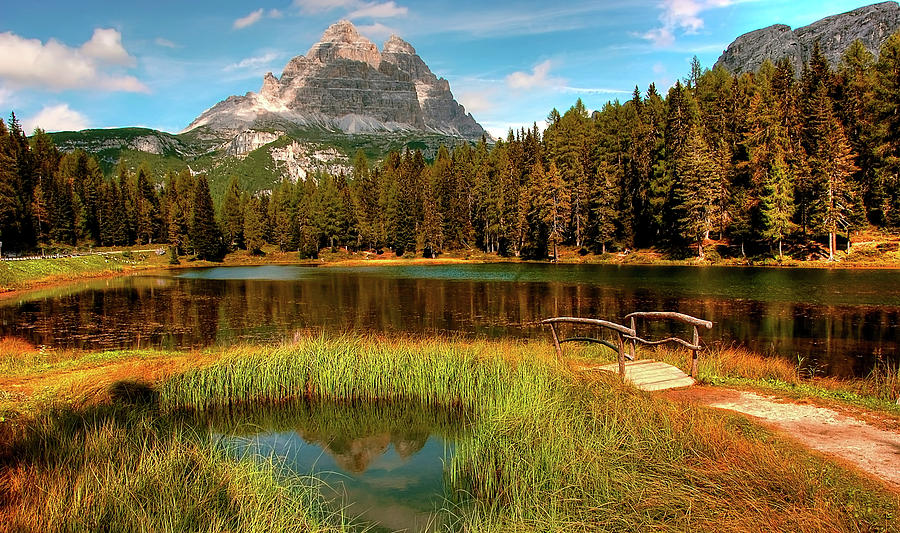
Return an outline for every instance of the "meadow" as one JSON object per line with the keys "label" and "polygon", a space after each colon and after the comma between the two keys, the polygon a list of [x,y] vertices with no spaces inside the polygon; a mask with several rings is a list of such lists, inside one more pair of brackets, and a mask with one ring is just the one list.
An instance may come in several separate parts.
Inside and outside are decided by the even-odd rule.
{"label": "meadow", "polygon": [[[896,530],[900,498],[877,483],[799,447],[743,417],[675,401],[633,389],[612,376],[581,373],[557,359],[548,343],[445,339],[312,337],[273,347],[248,346],[181,354],[114,352],[89,359],[83,354],[54,357],[45,372],[66,371],[67,378],[56,391],[3,401],[0,515],[14,529],[54,531],[124,530],[336,531],[357,529],[350,518],[323,505],[317,495],[315,478],[288,475],[271,462],[234,459],[212,441],[197,416],[219,416],[261,406],[286,406],[328,402],[362,405],[377,402],[411,402],[432,409],[465,413],[470,425],[445,469],[448,510],[453,528],[463,531],[579,531],[700,530],[861,531]],[[719,373],[736,376],[750,356],[739,365],[721,355],[701,359],[701,378]],[[5,365],[24,382],[41,376],[26,365]],[[756,367],[765,380],[785,369]],[[21,347],[1,350],[4,361]],[[166,371],[141,372],[141,364]],[[575,360],[591,355],[584,351],[572,354]]]}

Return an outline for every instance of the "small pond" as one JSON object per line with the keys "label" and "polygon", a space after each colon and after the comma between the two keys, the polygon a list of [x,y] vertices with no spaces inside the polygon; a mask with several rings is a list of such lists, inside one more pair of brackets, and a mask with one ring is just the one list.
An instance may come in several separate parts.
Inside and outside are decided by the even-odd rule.
{"label": "small pond", "polygon": [[285,475],[314,476],[323,482],[319,489],[331,512],[343,511],[344,515],[372,531],[396,531],[419,532],[443,530],[448,525],[449,515],[446,511],[449,496],[444,487],[444,464],[452,458],[455,442],[465,434],[466,416],[407,404],[362,404],[300,403],[289,407],[243,409],[205,418],[212,434],[236,457],[250,456],[259,460],[273,459]]}

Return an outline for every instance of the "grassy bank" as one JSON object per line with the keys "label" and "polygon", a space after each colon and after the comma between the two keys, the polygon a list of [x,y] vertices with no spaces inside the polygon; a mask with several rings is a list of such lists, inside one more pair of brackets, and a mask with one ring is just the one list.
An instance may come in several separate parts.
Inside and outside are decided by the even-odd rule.
{"label": "grassy bank", "polygon": [[12,261],[0,261],[0,292],[25,289],[40,285],[114,275],[132,271],[137,269],[159,267],[165,265],[165,258],[151,253],[132,254],[87,255],[83,256]]}
{"label": "grassy bank", "polygon": [[[561,247],[558,262],[571,264],[649,265],[670,266],[754,266],[777,267],[858,268],[900,268],[900,243],[878,239],[859,243],[849,252],[841,251],[837,254],[836,261],[765,257],[743,258],[724,258],[710,251],[705,260],[699,260],[694,257],[675,259],[655,250],[640,250],[602,254],[582,254],[581,248]],[[122,254],[117,252],[103,255],[17,261],[0,261],[0,292],[28,289],[44,285],[115,275],[149,269],[172,267],[167,255],[159,256],[151,252],[129,252]],[[317,259],[300,259],[296,252],[282,252],[271,246],[267,246],[265,255],[254,256],[241,249],[229,254],[220,262],[193,261],[183,256],[176,268],[194,267],[281,264],[310,264],[349,267],[381,265],[418,265],[529,262],[515,257],[505,257],[476,250],[449,251],[436,258],[412,257],[397,257],[389,252],[377,254],[368,251],[352,252],[342,249],[333,250],[323,249]]]}
{"label": "grassy bank", "polygon": [[[40,407],[39,414],[7,427],[2,479],[7,514],[34,530],[91,530],[113,522],[122,530],[146,530],[221,529],[250,532],[270,528],[311,531],[347,527],[342,516],[326,514],[308,489],[312,481],[282,476],[270,465],[236,461],[223,455],[184,413],[226,413],[257,405],[303,405],[309,402],[412,402],[440,410],[465,410],[472,423],[446,470],[450,490],[463,505],[454,507],[459,528],[469,531],[578,530],[891,530],[900,514],[900,501],[867,480],[786,443],[743,418],[667,400],[620,385],[614,377],[586,380],[557,363],[547,343],[488,342],[316,338],[274,348],[236,348],[208,354],[205,363],[148,384],[120,381],[105,389],[104,401],[77,402],[66,407]],[[303,518],[293,529],[281,518],[290,516]]]}

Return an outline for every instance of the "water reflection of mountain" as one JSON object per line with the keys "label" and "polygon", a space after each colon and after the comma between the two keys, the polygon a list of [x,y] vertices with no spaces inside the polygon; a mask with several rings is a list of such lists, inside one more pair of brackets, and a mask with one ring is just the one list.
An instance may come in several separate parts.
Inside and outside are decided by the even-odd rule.
{"label": "water reflection of mountain", "polygon": [[423,432],[415,432],[412,436],[406,432],[395,434],[387,432],[374,435],[351,437],[344,435],[332,436],[297,429],[297,434],[307,442],[319,446],[331,455],[339,466],[345,471],[356,474],[360,474],[366,471],[374,460],[388,452],[388,447],[392,445],[394,450],[401,459],[407,459],[421,450],[428,440],[430,434]]}
{"label": "water reflection of mountain", "polygon": [[[872,305],[882,279],[875,274],[867,285],[865,276],[858,276],[846,292],[858,291],[858,297],[842,293],[805,302],[815,288],[806,288],[791,298],[793,278],[749,279],[747,287],[732,293],[725,280],[700,280],[712,287],[705,296],[702,289],[686,289],[659,278],[644,282],[638,275],[632,279],[619,272],[614,284],[587,283],[580,278],[569,281],[530,281],[502,281],[429,278],[406,278],[314,269],[320,272],[294,280],[217,280],[162,277],[125,278],[91,285],[79,292],[67,291],[0,306],[0,334],[22,337],[36,344],[84,348],[148,347],[192,347],[239,341],[264,341],[289,337],[297,329],[435,334],[457,332],[468,335],[545,337],[538,321],[548,316],[573,315],[617,319],[636,309],[674,309],[715,321],[714,330],[703,335],[708,342],[737,343],[758,351],[819,362],[838,375],[865,372],[877,354],[896,361],[900,306]],[[660,336],[672,331],[660,329],[649,333]],[[758,297],[745,298],[754,286]],[[673,271],[672,276],[693,274]],[[891,291],[886,301],[896,299]]]}
{"label": "water reflection of mountain", "polygon": [[247,454],[263,458],[274,456],[285,469],[302,477],[314,473],[326,483],[320,489],[326,500],[330,500],[347,515],[392,531],[435,531],[444,522],[439,511],[444,506],[443,463],[451,458],[452,442],[465,436],[469,414],[439,410],[405,402],[345,404],[329,403],[298,402],[277,407],[257,406],[202,414],[196,423],[208,426],[212,434],[219,435],[224,445],[240,456]]}

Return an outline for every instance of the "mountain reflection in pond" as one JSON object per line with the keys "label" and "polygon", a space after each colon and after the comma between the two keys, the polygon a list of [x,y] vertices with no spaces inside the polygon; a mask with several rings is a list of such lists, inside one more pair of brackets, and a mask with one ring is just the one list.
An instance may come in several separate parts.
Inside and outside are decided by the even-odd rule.
{"label": "mountain reflection in pond", "polygon": [[261,458],[273,457],[286,473],[302,476],[313,474],[324,483],[319,490],[333,509],[343,509],[345,516],[375,527],[393,531],[435,531],[447,522],[447,516],[442,511],[446,499],[443,484],[443,465],[452,456],[453,442],[464,436],[466,415],[405,404],[312,404],[300,403],[289,407],[263,408],[212,415],[205,420],[214,434],[221,435],[220,442],[238,456],[248,454]]}
{"label": "mountain reflection in pond", "polygon": [[[836,376],[865,375],[878,356],[894,362],[898,359],[898,323],[900,319],[900,272],[892,270],[852,270],[584,265],[503,263],[424,266],[382,266],[354,268],[288,266],[224,267],[174,271],[169,273],[97,281],[34,293],[0,303],[0,335],[21,337],[37,345],[91,349],[145,347],[182,348],[250,341],[281,341],[298,331],[436,334],[451,333],[469,336],[547,338],[539,320],[550,316],[573,315],[619,320],[634,310],[676,310],[714,321],[714,330],[702,334],[707,343],[739,344],[764,354],[778,354],[794,361],[800,359]],[[660,324],[648,334],[682,333]]]}

